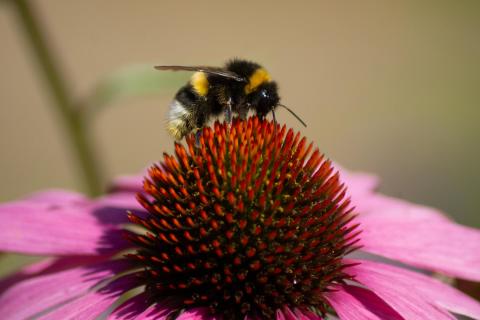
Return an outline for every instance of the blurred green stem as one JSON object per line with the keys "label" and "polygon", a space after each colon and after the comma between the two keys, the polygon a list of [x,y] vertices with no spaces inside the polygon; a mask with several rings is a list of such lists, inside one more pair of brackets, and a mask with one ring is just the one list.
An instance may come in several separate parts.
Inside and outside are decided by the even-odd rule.
{"label": "blurred green stem", "polygon": [[19,21],[27,39],[35,56],[55,101],[52,105],[63,120],[66,127],[68,137],[74,150],[78,164],[81,170],[81,175],[84,180],[88,193],[92,196],[99,195],[102,191],[102,184],[98,162],[95,155],[93,146],[89,137],[89,127],[87,121],[88,117],[81,112],[85,109],[75,104],[69,89],[64,78],[61,74],[58,65],[56,65],[52,52],[48,45],[40,24],[35,14],[34,9],[28,0],[15,0],[10,2],[15,8],[17,12]]}

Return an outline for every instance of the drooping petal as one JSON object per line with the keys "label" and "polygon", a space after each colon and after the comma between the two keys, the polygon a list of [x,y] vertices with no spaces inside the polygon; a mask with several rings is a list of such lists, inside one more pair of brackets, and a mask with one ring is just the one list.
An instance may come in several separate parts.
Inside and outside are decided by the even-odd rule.
{"label": "drooping petal", "polygon": [[132,212],[141,217],[148,215],[145,210],[137,200],[135,194],[126,192],[109,194],[95,200],[89,207],[85,209],[103,225],[119,225],[129,223],[127,216],[127,212]]}
{"label": "drooping petal", "polygon": [[300,311],[299,309],[295,309],[293,312],[290,308],[286,307],[282,309],[284,310],[277,310],[276,319],[277,320],[322,320],[322,318],[316,315],[311,312]]}
{"label": "drooping petal", "polygon": [[380,194],[368,194],[356,198],[354,202],[355,206],[355,211],[363,215],[372,214],[396,214],[401,213],[402,215],[411,216],[419,215],[433,219],[437,219],[443,221],[449,221],[448,217],[436,209],[429,207],[409,202],[405,200]]}
{"label": "drooping petal", "polygon": [[126,192],[116,192],[118,193],[109,194],[99,198],[95,199],[94,206],[97,207],[107,207],[120,209],[124,212],[128,210],[144,210],[143,208],[137,200],[136,195],[132,193]]}
{"label": "drooping petal", "polygon": [[299,319],[306,320],[321,320],[323,319],[319,316],[310,311],[306,310],[300,310],[296,308],[294,309],[294,313]]}
{"label": "drooping petal", "polygon": [[107,254],[116,252],[130,245],[123,238],[119,229],[112,226],[105,225],[89,212],[85,206],[58,206],[45,203],[35,203],[22,201],[0,205],[0,251],[5,251],[44,255],[80,255]]}
{"label": "drooping petal", "polygon": [[207,308],[203,307],[198,307],[200,308],[196,308],[188,309],[180,314],[176,319],[177,320],[219,320],[215,317],[210,315]]}
{"label": "drooping petal", "polygon": [[[354,277],[356,281],[362,284],[377,295],[406,320],[415,320],[419,319],[426,320],[441,320],[456,319],[443,309],[435,306],[421,293],[419,287],[415,281],[405,284],[399,282],[393,277],[387,276],[378,269],[374,268],[369,269],[369,272],[365,272],[359,267],[354,265],[345,269],[346,272]],[[363,261],[351,260],[355,262],[365,263]]]}
{"label": "drooping petal", "polygon": [[297,320],[296,316],[291,312],[289,308],[285,308],[285,310],[277,310],[276,315],[276,320]]}
{"label": "drooping petal", "polygon": [[49,320],[78,319],[96,319],[103,313],[124,293],[136,287],[138,282],[134,275],[128,275],[117,279],[108,284],[102,289],[91,291],[76,299],[67,302],[58,308],[41,316],[37,319]]}
{"label": "drooping petal", "polygon": [[327,300],[338,315],[341,320],[383,320],[387,319],[392,320],[403,320],[405,319],[401,316],[380,298],[369,290],[363,288],[347,285],[342,285],[333,288],[334,291],[326,293],[325,296]]}
{"label": "drooping petal", "polygon": [[137,316],[142,313],[149,308],[151,304],[148,302],[148,298],[145,293],[141,293],[127,300],[119,306],[109,315],[107,319],[112,320],[125,320],[138,319]]}
{"label": "drooping petal", "polygon": [[50,308],[70,300],[83,294],[99,282],[125,270],[130,266],[126,260],[121,260],[117,261],[110,261],[54,273],[36,277],[23,281],[11,287],[0,296],[0,314],[2,318],[12,320],[32,317]]}
{"label": "drooping petal", "polygon": [[108,317],[109,320],[158,320],[163,320],[167,319],[168,315],[175,310],[175,307],[178,307],[178,303],[173,300],[168,298],[153,305],[148,301],[148,297],[146,293],[141,293],[127,300],[112,312]]}
{"label": "drooping petal", "polygon": [[379,183],[379,178],[376,176],[371,174],[360,172],[355,172],[349,171],[341,167],[337,164],[335,164],[335,168],[340,171],[340,180],[347,186],[349,195],[355,197],[370,193],[371,193],[378,187]]}
{"label": "drooping petal", "polygon": [[93,256],[70,256],[58,258],[47,258],[27,266],[21,269],[12,275],[0,280],[0,295],[10,287],[24,280],[38,276],[54,273],[88,264],[97,263],[108,258],[108,256],[100,255]]}
{"label": "drooping petal", "polygon": [[85,203],[89,201],[85,196],[79,193],[70,191],[51,189],[53,190],[47,190],[31,194],[24,200],[31,202],[47,203],[48,204],[59,205],[74,204]]}
{"label": "drooping petal", "polygon": [[362,250],[406,263],[421,268],[442,272],[452,276],[476,281],[480,281],[480,231],[457,224],[448,220],[439,214],[435,214],[432,210],[412,207],[409,211],[395,209],[379,213],[364,215],[357,217],[364,232],[360,235]]}
{"label": "drooping petal", "polygon": [[414,291],[420,294],[423,299],[439,307],[447,309],[453,312],[467,316],[474,319],[480,319],[480,303],[458,290],[431,277],[415,272],[382,263],[367,261],[356,261],[352,260],[352,262],[359,262],[361,263],[348,268],[348,273],[356,277],[356,280],[368,286],[370,283],[387,282],[405,291],[411,290],[414,285]]}
{"label": "drooping petal", "polygon": [[114,179],[109,188],[110,192],[130,192],[132,193],[143,192],[143,187],[142,189],[143,183],[144,175],[127,175],[123,176],[120,176]]}

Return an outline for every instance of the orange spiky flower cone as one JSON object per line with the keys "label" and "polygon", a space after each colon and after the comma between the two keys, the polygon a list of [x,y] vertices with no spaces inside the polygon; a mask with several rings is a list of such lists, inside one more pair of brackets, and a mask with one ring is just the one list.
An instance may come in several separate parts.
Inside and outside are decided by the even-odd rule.
{"label": "orange spiky flower cone", "polygon": [[150,297],[178,296],[183,306],[209,306],[212,313],[221,315],[225,318],[243,319],[245,315],[270,319],[274,317],[276,310],[285,306],[322,313],[327,306],[323,295],[333,283],[341,283],[350,276],[342,271],[347,266],[342,260],[343,256],[355,249],[357,226],[350,221],[354,218],[345,197],[346,191],[330,163],[298,133],[278,127],[273,123],[253,117],[245,121],[234,120],[232,125],[216,122],[213,128],[204,128],[197,143],[193,134],[186,139],[186,146],[175,144],[175,156],[165,154],[162,162],[150,168],[148,177],[144,182],[144,194],[138,194],[138,200],[149,213],[147,218],[129,214],[130,221],[144,228],[145,232],[129,233],[128,238],[141,248],[129,257],[145,270],[143,280]]}

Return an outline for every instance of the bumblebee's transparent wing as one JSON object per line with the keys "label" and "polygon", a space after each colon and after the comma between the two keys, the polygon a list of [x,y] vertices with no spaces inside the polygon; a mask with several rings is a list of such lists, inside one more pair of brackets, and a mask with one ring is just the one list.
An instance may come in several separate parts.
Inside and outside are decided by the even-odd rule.
{"label": "bumblebee's transparent wing", "polygon": [[202,72],[206,73],[220,76],[241,82],[247,82],[246,79],[231,71],[221,68],[216,67],[200,66],[155,66],[155,69],[159,70],[182,71],[187,71]]}

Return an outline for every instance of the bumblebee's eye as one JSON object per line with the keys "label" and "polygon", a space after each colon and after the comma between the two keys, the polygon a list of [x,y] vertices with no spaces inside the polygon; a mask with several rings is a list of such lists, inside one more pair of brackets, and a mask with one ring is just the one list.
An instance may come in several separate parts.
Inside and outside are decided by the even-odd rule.
{"label": "bumblebee's eye", "polygon": [[265,98],[268,98],[269,96],[267,90],[263,89],[262,91],[261,89],[261,96]]}

